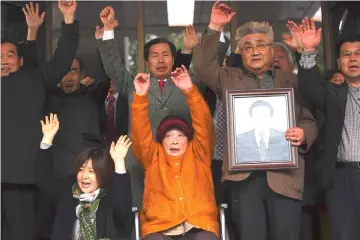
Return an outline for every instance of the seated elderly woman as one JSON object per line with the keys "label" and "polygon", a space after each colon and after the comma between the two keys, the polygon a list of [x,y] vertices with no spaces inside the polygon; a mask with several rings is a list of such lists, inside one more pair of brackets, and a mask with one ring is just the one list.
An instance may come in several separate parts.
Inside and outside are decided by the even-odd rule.
{"label": "seated elderly woman", "polygon": [[86,149],[79,154],[76,165],[75,175],[61,180],[56,180],[54,176],[53,157],[52,148],[53,139],[59,129],[59,123],[57,115],[51,114],[45,121],[41,121],[43,136],[41,143],[41,148],[36,168],[36,180],[41,192],[53,202],[56,209],[56,215],[51,238],[52,240],[59,239],[89,240],[100,239],[117,239],[128,236],[130,231],[132,219],[132,205],[130,180],[125,168],[124,158],[131,143],[129,138],[125,136],[121,136],[115,145],[113,142],[110,149],[110,155],[104,148],[98,147],[93,147]]}
{"label": "seated elderly woman", "polygon": [[162,120],[157,131],[156,142],[153,138],[148,115],[148,92],[150,84],[150,78],[148,74],[139,73],[134,80],[135,92],[131,108],[131,136],[133,144],[133,151],[138,160],[145,170],[145,187],[142,208],[140,213],[141,235],[144,240],[180,239],[209,240],[219,239],[218,212],[215,200],[211,171],[211,162],[215,139],[211,116],[206,103],[196,87],[192,84],[191,79],[185,67],[178,68],[172,73],[171,77],[175,85],[180,88],[186,97],[190,110],[192,121],[193,130],[187,122],[178,116],[169,116]]}

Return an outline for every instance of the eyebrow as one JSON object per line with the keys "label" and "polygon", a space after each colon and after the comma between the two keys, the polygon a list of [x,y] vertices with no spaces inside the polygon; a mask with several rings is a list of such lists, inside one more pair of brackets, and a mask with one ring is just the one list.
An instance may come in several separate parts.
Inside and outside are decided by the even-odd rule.
{"label": "eyebrow", "polygon": [[165,53],[169,53],[169,50],[165,50],[161,52],[153,52],[150,54],[156,54]]}
{"label": "eyebrow", "polygon": [[[265,42],[266,42],[266,41],[262,39],[259,39],[255,40],[255,41],[256,42],[258,43],[261,42],[259,43]],[[244,44],[245,45],[251,45],[252,43],[253,42],[254,42],[254,41],[246,41]]]}
{"label": "eyebrow", "polygon": [[8,52],[12,53],[16,55],[17,55],[17,52],[13,50],[9,50]]}

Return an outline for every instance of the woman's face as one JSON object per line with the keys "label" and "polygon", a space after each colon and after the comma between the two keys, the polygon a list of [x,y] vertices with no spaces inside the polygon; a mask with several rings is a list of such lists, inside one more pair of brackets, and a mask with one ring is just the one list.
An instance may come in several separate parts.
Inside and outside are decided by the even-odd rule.
{"label": "woman's face", "polygon": [[77,181],[78,185],[83,193],[91,193],[97,190],[99,187],[98,181],[94,170],[92,164],[92,160],[87,160],[79,170],[77,174]]}
{"label": "woman's face", "polygon": [[165,153],[171,156],[176,156],[174,157],[180,156],[184,154],[188,145],[188,139],[181,131],[174,129],[169,131],[165,134],[165,138],[163,140],[162,145],[165,151]]}

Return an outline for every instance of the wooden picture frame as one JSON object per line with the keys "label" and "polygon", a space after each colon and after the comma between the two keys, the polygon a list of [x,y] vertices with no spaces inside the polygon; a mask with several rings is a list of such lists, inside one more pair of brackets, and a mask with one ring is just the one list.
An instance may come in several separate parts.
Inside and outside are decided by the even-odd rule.
{"label": "wooden picture frame", "polygon": [[298,157],[297,148],[292,146],[290,141],[285,138],[285,131],[296,126],[295,122],[294,93],[293,89],[258,89],[249,91],[229,90],[226,93],[227,122],[228,140],[229,171],[246,171],[276,169],[289,169],[298,167]]}

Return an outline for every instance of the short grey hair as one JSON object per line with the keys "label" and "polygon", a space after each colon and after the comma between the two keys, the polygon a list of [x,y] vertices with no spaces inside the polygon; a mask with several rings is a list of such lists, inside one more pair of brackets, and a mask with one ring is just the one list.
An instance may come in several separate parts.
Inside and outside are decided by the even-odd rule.
{"label": "short grey hair", "polygon": [[284,43],[280,42],[274,42],[273,45],[274,49],[275,47],[279,47],[281,49],[287,54],[289,63],[292,64],[293,64],[293,61],[292,52]]}
{"label": "short grey hair", "polygon": [[244,24],[237,28],[236,33],[236,40],[238,43],[242,41],[242,40],[246,35],[260,33],[264,34],[269,39],[271,43],[274,41],[274,34],[272,28],[269,27],[269,26],[262,22],[251,21]]}

